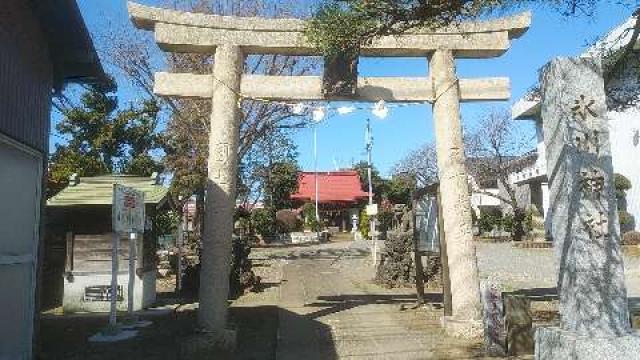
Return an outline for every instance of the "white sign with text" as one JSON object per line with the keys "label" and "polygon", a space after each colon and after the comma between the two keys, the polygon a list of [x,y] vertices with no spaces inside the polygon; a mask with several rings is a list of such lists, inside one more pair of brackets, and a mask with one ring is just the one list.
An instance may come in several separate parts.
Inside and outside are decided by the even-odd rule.
{"label": "white sign with text", "polygon": [[144,193],[135,189],[116,184],[114,184],[113,201],[113,230],[117,233],[125,233],[144,232],[145,225]]}

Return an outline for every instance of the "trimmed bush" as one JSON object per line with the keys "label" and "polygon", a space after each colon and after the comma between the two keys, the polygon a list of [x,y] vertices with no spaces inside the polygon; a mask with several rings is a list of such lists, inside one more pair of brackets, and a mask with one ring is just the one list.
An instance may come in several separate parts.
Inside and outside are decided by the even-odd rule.
{"label": "trimmed bush", "polygon": [[304,224],[304,228],[312,231],[317,232],[322,230],[322,224],[317,221],[315,213],[315,205],[312,203],[308,203],[303,206],[302,213]]}
{"label": "trimmed bush", "polygon": [[252,263],[249,257],[251,251],[251,247],[247,238],[239,237],[234,237],[233,242],[231,267],[229,277],[229,299],[235,299],[247,291],[258,291],[260,284],[260,277],[255,275],[255,274],[252,270]]}
{"label": "trimmed bush", "polygon": [[621,211],[618,211],[619,219],[620,226],[623,227],[632,223],[633,221],[634,220],[632,215],[626,211]]}
{"label": "trimmed bush", "polygon": [[632,186],[632,185],[630,180],[624,176],[620,174],[614,174],[614,185],[616,196],[619,199],[623,199],[626,195],[626,191],[630,190]]}
{"label": "trimmed bush", "polygon": [[503,220],[501,214],[484,213],[486,214],[481,214],[480,218],[477,221],[478,227],[481,233],[488,233],[496,229],[501,229]]}
{"label": "trimmed bush", "polygon": [[[233,240],[231,266],[229,276],[229,299],[236,299],[247,291],[251,291],[255,292],[260,291],[260,277],[255,275],[252,269],[252,263],[249,257],[251,250],[250,242],[252,237],[240,237],[234,236]],[[196,299],[199,293],[200,277],[201,264],[186,265],[182,279],[182,296],[191,299]]]}
{"label": "trimmed bush", "polygon": [[251,220],[253,224],[253,227],[258,234],[264,239],[270,238],[274,236],[276,232],[276,220],[274,212],[269,209],[257,209],[252,212],[251,216]]}
{"label": "trimmed bush", "polygon": [[634,231],[629,231],[622,236],[622,245],[640,245],[640,232]]}
{"label": "trimmed bush", "polygon": [[360,213],[359,226],[359,230],[364,239],[370,239],[370,228],[369,217],[366,212],[366,209],[362,209]]}
{"label": "trimmed bush", "polygon": [[288,233],[302,231],[303,227],[303,223],[299,215],[296,211],[292,210],[281,210],[276,213],[276,225],[278,233]]}
{"label": "trimmed bush", "polygon": [[402,287],[413,286],[415,279],[415,270],[413,258],[413,231],[404,232],[390,231],[388,234],[388,238],[385,242],[385,248],[382,254],[381,261],[378,267],[375,279],[376,283],[390,288],[395,287]]}

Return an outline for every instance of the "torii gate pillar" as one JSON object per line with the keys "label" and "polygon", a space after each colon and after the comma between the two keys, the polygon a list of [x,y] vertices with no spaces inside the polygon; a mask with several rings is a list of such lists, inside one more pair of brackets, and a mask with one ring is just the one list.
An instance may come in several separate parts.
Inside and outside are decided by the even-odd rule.
{"label": "torii gate pillar", "polygon": [[449,334],[459,337],[474,338],[482,335],[481,307],[476,252],[472,234],[471,211],[460,114],[460,87],[456,76],[455,61],[452,51],[442,49],[434,51],[430,63],[434,93],[433,112],[437,155],[442,203],[442,215],[446,237],[451,284],[452,306],[452,318],[444,318],[445,328]]}
{"label": "torii gate pillar", "polygon": [[211,311],[200,311],[198,319],[200,327],[207,331],[219,331],[226,328],[229,286],[229,277],[233,230],[233,215],[235,207],[237,162],[240,124],[239,108],[238,104],[244,57],[240,47],[231,45],[223,45],[216,48],[215,54],[212,104],[209,137],[208,173],[205,209],[207,215],[202,242],[202,255],[199,293],[201,309],[211,309]]}

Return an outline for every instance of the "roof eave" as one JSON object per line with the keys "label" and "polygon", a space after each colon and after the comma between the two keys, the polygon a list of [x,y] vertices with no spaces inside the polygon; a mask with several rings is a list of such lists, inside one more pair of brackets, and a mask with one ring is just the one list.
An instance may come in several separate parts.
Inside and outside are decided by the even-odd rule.
{"label": "roof eave", "polygon": [[49,46],[50,55],[54,68],[54,89],[59,90],[67,83],[97,83],[104,82],[107,78],[88,30],[75,0],[63,0],[59,1],[31,1],[32,8],[41,26],[42,31]]}
{"label": "roof eave", "polygon": [[515,120],[530,120],[539,118],[541,110],[541,101],[537,99],[535,100],[530,100],[525,97],[517,101],[511,108],[512,114],[512,118]]}

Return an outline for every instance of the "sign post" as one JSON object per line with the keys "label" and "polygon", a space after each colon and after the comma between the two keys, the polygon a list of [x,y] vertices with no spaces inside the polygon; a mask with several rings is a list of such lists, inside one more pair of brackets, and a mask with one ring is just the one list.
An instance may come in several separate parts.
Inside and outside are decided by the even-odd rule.
{"label": "sign post", "polygon": [[128,285],[128,300],[127,309],[129,317],[132,318],[133,316],[133,309],[135,285],[135,278],[137,255],[136,239],[137,237],[135,232],[131,232],[129,238],[129,263],[128,276],[129,280]]}
{"label": "sign post", "polygon": [[119,264],[118,260],[119,252],[119,234],[116,232],[114,232],[112,238],[112,273],[110,295],[110,304],[109,329],[116,329],[117,319],[116,311],[117,305],[117,292],[118,284],[117,279]]}
{"label": "sign post", "polygon": [[129,269],[128,302],[127,308],[131,316],[133,309],[133,299],[135,275],[135,270],[136,248],[135,244],[136,234],[144,232],[145,219],[144,198],[144,193],[135,189],[117,184],[113,184],[112,217],[113,238],[112,249],[112,272],[110,298],[110,306],[109,325],[107,331],[96,335],[89,341],[103,342],[120,341],[135,336],[137,332],[133,331],[120,331],[117,324],[118,279],[119,265],[119,247],[120,237],[125,235],[129,236]]}
{"label": "sign post", "polygon": [[375,222],[375,218],[378,214],[378,204],[372,203],[366,206],[366,214],[370,217],[371,229],[371,234],[370,234],[372,241],[373,249],[372,254],[373,262],[373,266],[376,267],[377,265],[377,242]]}

